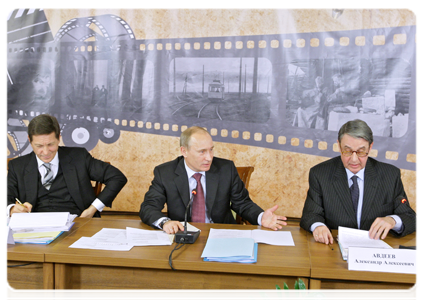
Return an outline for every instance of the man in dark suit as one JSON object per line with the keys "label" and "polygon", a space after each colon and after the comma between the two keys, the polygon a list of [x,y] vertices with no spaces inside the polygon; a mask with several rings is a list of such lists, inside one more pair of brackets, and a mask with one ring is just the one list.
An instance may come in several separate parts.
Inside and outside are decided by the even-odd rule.
{"label": "man in dark suit", "polygon": [[[27,212],[68,212],[83,217],[100,216],[100,213],[105,206],[111,206],[112,202],[128,180],[121,171],[109,164],[93,158],[86,149],[73,147],[59,147],[60,135],[60,127],[56,118],[45,113],[32,119],[28,126],[28,135],[33,151],[27,155],[10,160],[8,168],[8,210],[9,214]],[[102,182],[106,186],[96,199],[90,180]]]}
{"label": "man in dark suit", "polygon": [[[274,215],[274,211],[279,207],[277,205],[264,211],[250,199],[249,194],[238,174],[237,170],[233,162],[229,160],[213,157],[214,144],[210,135],[204,128],[194,126],[187,129],[181,134],[180,143],[182,155],[174,160],[158,166],[154,169],[154,178],[141,206],[140,211],[140,217],[143,222],[151,226],[162,229],[168,233],[174,233],[184,228],[181,222],[185,219],[186,208],[190,200],[191,191],[196,189],[197,193],[194,198],[192,205],[192,212],[188,216],[190,222],[236,223],[231,211],[232,209],[252,224],[258,224],[276,230],[282,228],[282,225],[286,225],[286,217]],[[167,203],[167,218],[161,211]]]}
{"label": "man in dark suit", "polygon": [[400,170],[392,165],[380,162],[368,157],[373,145],[373,135],[371,130],[365,122],[361,120],[348,121],[341,127],[338,133],[338,144],[341,155],[317,165],[310,170],[309,177],[309,188],[302,215],[300,226],[306,230],[312,232],[316,241],[327,244],[334,242],[330,229],[338,229],[339,226],[369,230],[369,237],[373,239],[384,239],[390,231],[395,235],[402,236],[415,232],[416,216],[414,211],[410,206],[401,179]]}

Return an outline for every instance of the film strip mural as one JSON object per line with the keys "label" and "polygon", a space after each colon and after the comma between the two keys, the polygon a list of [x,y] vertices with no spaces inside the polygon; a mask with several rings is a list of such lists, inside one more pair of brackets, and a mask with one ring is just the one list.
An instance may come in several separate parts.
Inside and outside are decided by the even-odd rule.
{"label": "film strip mural", "polygon": [[36,115],[43,112],[54,114],[61,122],[63,141],[67,146],[81,146],[91,150],[98,142],[113,143],[119,139],[121,130],[173,136],[178,136],[186,127],[197,125],[207,128],[215,141],[249,145],[329,157],[340,155],[336,147],[337,131],[344,122],[358,118],[365,120],[374,131],[375,141],[371,156],[404,169],[416,170],[416,63],[415,26],[331,32],[274,35],[138,40],[127,22],[112,14],[71,20],[63,25],[51,43],[12,43],[8,45],[8,156],[21,155],[29,151],[26,135],[26,124]]}

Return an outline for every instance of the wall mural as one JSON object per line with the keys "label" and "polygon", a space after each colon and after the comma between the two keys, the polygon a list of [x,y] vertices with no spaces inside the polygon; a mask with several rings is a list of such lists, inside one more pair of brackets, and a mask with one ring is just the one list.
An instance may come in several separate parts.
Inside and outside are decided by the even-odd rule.
{"label": "wall mural", "polygon": [[[63,141],[66,146],[80,146],[92,150],[98,142],[113,143],[118,140],[121,131],[128,131],[178,136],[185,126],[197,125],[205,127],[211,132],[215,141],[249,145],[329,157],[338,155],[333,149],[339,127],[347,121],[358,118],[366,121],[373,130],[379,154],[376,159],[391,163],[402,169],[415,170],[416,166],[407,156],[416,154],[416,63],[415,26],[331,32],[303,33],[277,35],[138,40],[128,23],[114,14],[71,19],[52,37],[43,10],[15,10],[8,18],[8,157],[23,155],[31,151],[26,134],[27,121],[43,111],[55,115],[61,124]],[[388,160],[383,154],[388,151],[397,152],[397,160]]]}

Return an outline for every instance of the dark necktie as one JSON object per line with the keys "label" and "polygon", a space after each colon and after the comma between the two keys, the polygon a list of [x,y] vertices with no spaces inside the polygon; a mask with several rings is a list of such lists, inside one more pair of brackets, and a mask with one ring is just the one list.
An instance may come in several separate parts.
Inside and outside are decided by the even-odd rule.
{"label": "dark necktie", "polygon": [[47,189],[49,190],[51,186],[53,179],[53,173],[51,169],[51,164],[49,163],[44,163],[43,166],[45,167],[46,171],[45,175],[43,179],[43,186]]}
{"label": "dark necktie", "polygon": [[197,182],[197,193],[194,197],[192,205],[192,214],[191,218],[192,222],[205,223],[205,205],[204,192],[200,181],[202,174],[200,173],[195,173],[193,176],[194,178]]}
{"label": "dark necktie", "polygon": [[357,213],[358,202],[359,196],[359,189],[358,185],[357,180],[358,177],[355,175],[350,178],[352,179],[353,183],[350,188],[351,195],[354,211],[356,215]]}

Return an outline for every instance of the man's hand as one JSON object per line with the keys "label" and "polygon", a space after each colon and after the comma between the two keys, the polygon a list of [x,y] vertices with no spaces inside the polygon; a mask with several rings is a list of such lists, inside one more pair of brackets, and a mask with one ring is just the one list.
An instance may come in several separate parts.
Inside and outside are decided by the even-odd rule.
{"label": "man's hand", "polygon": [[89,207],[81,213],[80,217],[83,218],[92,218],[97,211],[98,210],[94,207],[96,206],[90,205],[90,207]]}
{"label": "man's hand", "polygon": [[26,202],[22,204],[17,204],[12,207],[10,211],[10,216],[14,213],[30,213],[32,209],[32,205],[30,203]]}
{"label": "man's hand", "polygon": [[184,231],[184,226],[178,221],[168,221],[163,225],[163,229],[166,233],[171,234],[173,234],[179,231]]}
{"label": "man's hand", "polygon": [[333,237],[328,227],[326,226],[317,226],[313,232],[313,235],[316,242],[318,242],[326,244],[333,244]]}
{"label": "man's hand", "polygon": [[372,239],[385,239],[391,229],[396,225],[396,221],[392,218],[388,216],[389,217],[382,217],[376,218],[371,227],[369,231],[369,237]]}
{"label": "man's hand", "polygon": [[287,220],[287,218],[283,216],[279,216],[274,214],[278,207],[278,204],[273,207],[268,209],[263,213],[261,222],[262,226],[275,230],[282,229],[282,226],[286,226],[288,224],[287,223],[283,221]]}

